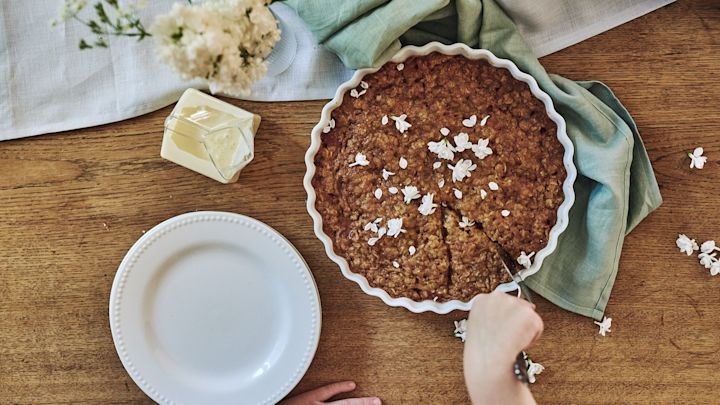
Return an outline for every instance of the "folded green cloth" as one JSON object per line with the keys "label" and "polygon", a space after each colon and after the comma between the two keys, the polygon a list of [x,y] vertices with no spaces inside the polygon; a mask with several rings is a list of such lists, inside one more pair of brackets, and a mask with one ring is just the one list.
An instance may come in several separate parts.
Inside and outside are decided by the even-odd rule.
{"label": "folded green cloth", "polygon": [[617,273],[619,259],[625,235],[660,204],[662,200],[652,168],[635,124],[627,111],[606,85],[595,81],[575,82],[546,72],[525,42],[512,21],[493,0],[390,0],[286,0],[309,25],[319,43],[338,54],[347,66],[357,68],[380,65],[392,56],[403,44],[421,45],[430,41],[439,41],[444,43],[463,42],[471,46],[488,49],[499,57],[512,60],[521,70],[534,76],[543,90],[552,98],[556,109],[566,120],[567,132],[575,147],[575,164],[579,173],[574,187],[577,200],[570,212],[568,229],[560,236],[556,251],[546,258],[540,271],[527,279],[527,286],[562,308],[597,319],[602,318]]}

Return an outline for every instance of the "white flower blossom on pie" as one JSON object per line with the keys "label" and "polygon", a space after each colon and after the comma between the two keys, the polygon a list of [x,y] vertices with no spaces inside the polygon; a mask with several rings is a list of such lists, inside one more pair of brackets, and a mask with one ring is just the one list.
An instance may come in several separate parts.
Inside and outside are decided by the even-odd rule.
{"label": "white flower blossom on pie", "polygon": [[536,376],[540,374],[544,371],[545,368],[540,363],[536,363],[529,359],[527,359],[528,367],[527,372],[528,378],[528,382],[532,384],[536,383]]}
{"label": "white flower blossom on pie", "polygon": [[395,261],[392,262],[393,267],[397,268],[401,267],[400,266],[399,262]]}
{"label": "white flower blossom on pie", "polygon": [[481,189],[480,192],[481,198],[484,200],[487,196],[487,192],[483,189]]}
{"label": "white flower blossom on pie", "polygon": [[455,328],[453,332],[454,336],[461,339],[462,342],[464,343],[466,339],[467,323],[467,319],[463,319],[459,321],[454,321],[454,324]]}
{"label": "white flower blossom on pie", "polygon": [[703,156],[704,150],[702,147],[696,147],[693,152],[688,154],[691,160],[690,164],[690,168],[704,169],[703,168],[707,160],[707,157]]}
{"label": "white flower blossom on pie", "polygon": [[411,127],[412,125],[406,121],[407,115],[403,114],[399,116],[391,116],[389,117],[395,121],[395,123],[396,129],[401,133],[403,133]]}
{"label": "white flower blossom on pie", "polygon": [[676,239],[676,244],[680,251],[685,253],[689,256],[693,255],[693,251],[699,250],[699,248],[695,240],[688,237],[684,234],[679,234],[677,241]]}
{"label": "white flower blossom on pie", "polygon": [[463,195],[462,191],[456,188],[453,188],[454,196],[458,199],[462,199]]}
{"label": "white flower blossom on pie", "polygon": [[599,326],[599,334],[606,337],[606,333],[611,331],[612,318],[604,317],[602,322],[593,321],[595,322],[593,323]]}
{"label": "white flower blossom on pie", "polygon": [[535,252],[531,252],[529,255],[524,252],[525,251],[521,251],[521,253],[517,260],[518,263],[525,268],[527,268],[531,267],[532,263],[531,259],[535,254]]}
{"label": "white flower blossom on pie", "polygon": [[382,176],[384,180],[388,180],[390,176],[395,175],[395,173],[393,172],[391,172],[383,168],[382,172]]}
{"label": "white flower blossom on pie", "polygon": [[477,164],[473,164],[471,160],[460,159],[454,166],[449,164],[448,163],[448,168],[452,169],[452,178],[453,182],[460,181],[467,177],[471,177],[471,172],[477,168]]}
{"label": "white flower blossom on pie", "polygon": [[501,215],[504,217],[506,217],[510,216],[511,212],[509,210],[505,209],[501,211]]}
{"label": "white flower blossom on pie", "polygon": [[428,142],[428,148],[430,152],[437,154],[438,158],[448,160],[454,160],[454,153],[455,149],[446,138],[444,138],[437,142]]}
{"label": "white flower blossom on pie", "polygon": [[350,96],[356,98],[358,98],[366,93],[366,89],[365,91],[364,89],[359,92],[355,89],[352,89],[350,92]]}
{"label": "white flower blossom on pie", "polygon": [[388,220],[387,225],[388,229],[387,232],[387,236],[397,238],[401,233],[405,233],[407,231],[402,228],[403,220],[402,218],[395,218]]}
{"label": "white flower blossom on pie", "polygon": [[375,237],[371,237],[368,241],[368,245],[373,246],[387,233],[387,229],[384,225],[383,227],[380,227],[377,231],[377,236]]}
{"label": "white flower blossom on pie", "polygon": [[384,115],[381,120],[382,125],[384,125],[388,124],[389,120],[388,116],[386,115]]}
{"label": "white flower blossom on pie", "polygon": [[473,127],[476,125],[477,121],[477,117],[476,115],[473,115],[468,118],[469,119],[465,119],[462,121],[462,125],[466,127]]}
{"label": "white flower blossom on pie", "polygon": [[360,81],[360,87],[363,89],[367,89],[369,88],[369,84],[368,83],[364,81]]}
{"label": "white flower blossom on pie", "polygon": [[713,264],[717,261],[716,257],[717,253],[708,254],[703,252],[698,255],[699,260],[700,264],[704,266],[707,269],[711,269]]}
{"label": "white flower blossom on pie", "polygon": [[720,251],[720,247],[719,249],[716,245],[716,242],[713,240],[708,240],[700,245],[700,251],[703,253],[709,254],[713,252],[714,251]]}
{"label": "white flower blossom on pie", "polygon": [[415,254],[416,252],[416,250],[415,246],[410,246],[408,250],[409,250],[409,253],[411,256]]}
{"label": "white flower blossom on pie", "polygon": [[371,231],[376,233],[379,231],[378,226],[379,223],[382,222],[383,218],[379,217],[381,218],[376,218],[373,222],[369,222],[364,226],[364,230],[367,231],[371,230]]}
{"label": "white flower blossom on pie", "polygon": [[374,197],[379,200],[382,196],[383,193],[381,189],[379,188],[377,188],[374,192]]}
{"label": "white flower blossom on pie", "polygon": [[499,190],[499,187],[497,183],[495,182],[490,182],[489,181],[488,186],[491,190],[495,191]]}
{"label": "white flower blossom on pie", "polygon": [[397,194],[399,191],[397,187],[391,186],[393,187],[389,187],[388,190],[391,194]]}
{"label": "white flower blossom on pie", "polygon": [[458,224],[460,227],[461,228],[471,227],[471,226],[475,225],[475,222],[471,220],[466,216],[462,216],[462,221],[458,222]]}
{"label": "white flower blossom on pie", "polygon": [[488,147],[489,143],[489,139],[483,139],[479,139],[477,144],[472,144],[471,149],[478,159],[482,160],[493,153],[492,148]]}
{"label": "white flower blossom on pie", "polygon": [[449,135],[450,131],[448,128],[444,127],[440,129],[440,133],[444,136],[445,136]]}
{"label": "white flower blossom on pie", "polygon": [[349,165],[349,167],[358,166],[365,166],[369,165],[369,161],[368,161],[366,156],[362,153],[357,153],[355,156],[355,161]]}
{"label": "white flower blossom on pie", "polygon": [[335,121],[332,117],[325,128],[322,129],[323,133],[328,133],[333,129],[335,128]]}
{"label": "white flower blossom on pie", "polygon": [[399,160],[399,167],[402,169],[406,169],[408,166],[408,161],[403,157],[402,156]]}
{"label": "white flower blossom on pie", "polygon": [[433,163],[433,169],[436,170],[440,168],[442,164],[440,161],[437,161]]}
{"label": "white flower blossom on pie", "polygon": [[403,194],[405,203],[408,204],[414,199],[422,198],[421,197],[421,196],[417,188],[418,187],[408,185],[404,187],[404,188],[400,190]]}
{"label": "white flower blossom on pie", "polygon": [[720,260],[717,260],[711,265],[710,270],[710,274],[713,276],[720,274]]}
{"label": "white flower blossom on pie", "polygon": [[443,188],[445,184],[445,180],[446,179],[442,178],[438,181],[438,186],[439,188]]}
{"label": "white flower blossom on pie", "polygon": [[487,115],[485,116],[484,116],[482,120],[480,122],[480,126],[485,126],[487,122],[490,117],[491,116]]}
{"label": "white flower blossom on pie", "polygon": [[425,216],[430,215],[435,212],[438,205],[433,203],[433,199],[434,195],[432,193],[428,193],[422,197],[422,201],[420,206],[419,206],[418,210],[421,214]]}
{"label": "white flower blossom on pie", "polygon": [[455,148],[455,152],[462,152],[470,149],[474,146],[469,140],[469,136],[466,132],[461,132],[454,136]]}
{"label": "white flower blossom on pie", "polygon": [[404,68],[404,64],[402,63],[400,63],[396,65],[396,69],[399,71],[402,71]]}

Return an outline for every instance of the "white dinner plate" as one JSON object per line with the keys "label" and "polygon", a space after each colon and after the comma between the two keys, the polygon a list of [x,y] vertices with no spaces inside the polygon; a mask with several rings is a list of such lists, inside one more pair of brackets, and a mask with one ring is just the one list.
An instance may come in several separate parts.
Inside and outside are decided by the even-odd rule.
{"label": "white dinner plate", "polygon": [[156,226],[141,237],[131,248],[120,265],[113,284],[110,299],[110,325],[117,352],[125,368],[137,385],[152,399],[161,404],[271,404],[283,398],[299,381],[309,367],[318,345],[321,323],[320,301],[312,274],[301,256],[285,238],[272,228],[254,219],[237,214],[218,212],[195,212],[174,217]]}

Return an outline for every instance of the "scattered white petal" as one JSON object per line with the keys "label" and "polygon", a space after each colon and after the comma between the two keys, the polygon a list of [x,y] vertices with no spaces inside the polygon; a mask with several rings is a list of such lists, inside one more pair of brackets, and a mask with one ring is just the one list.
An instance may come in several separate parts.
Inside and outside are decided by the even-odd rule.
{"label": "scattered white petal", "polygon": [[497,183],[495,182],[489,182],[488,185],[489,189],[495,191],[499,190],[499,187]]}
{"label": "scattered white petal", "polygon": [[440,133],[444,136],[445,136],[449,135],[450,131],[448,128],[444,127],[440,129]]}
{"label": "scattered white petal", "polygon": [[362,89],[367,89],[369,88],[369,84],[368,83],[364,81],[360,81],[360,85]]}
{"label": "scattered white petal", "polygon": [[416,252],[416,250],[415,246],[410,246],[408,250],[409,250],[409,253],[411,256],[415,254]]}
{"label": "scattered white petal", "polygon": [[455,152],[460,152],[471,149],[474,145],[469,141],[469,135],[464,132],[460,132],[459,134],[454,136],[455,148]]}
{"label": "scattered white petal", "polygon": [[428,142],[428,147],[429,151],[438,155],[438,158],[448,160],[454,160],[454,153],[455,149],[446,138],[444,138],[437,142]]}
{"label": "scattered white petal", "polygon": [[359,98],[360,95],[356,89],[351,89],[350,92],[350,96],[354,98]]}
{"label": "scattered white petal", "polygon": [[355,156],[355,161],[349,165],[349,167],[358,166],[365,166],[369,165],[369,161],[367,159],[366,155],[365,155],[361,153],[357,153]]}
{"label": "scattered white petal", "polygon": [[387,233],[388,233],[388,229],[384,226],[382,227],[380,227],[377,233],[378,233],[378,237],[382,237],[383,236]]}
{"label": "scattered white petal", "polygon": [[333,129],[335,128],[335,121],[332,117],[325,128],[324,127],[322,133],[328,133]]}
{"label": "scattered white petal", "polygon": [[612,318],[604,317],[602,322],[593,321],[595,322],[593,323],[599,326],[599,334],[606,337],[606,333],[611,331]]}
{"label": "scattered white petal", "polygon": [[376,218],[374,222],[376,224],[380,224],[378,223],[382,222],[383,218],[381,217],[377,217],[379,218]]}
{"label": "scattered white petal", "polygon": [[388,180],[390,176],[392,176],[396,174],[393,172],[391,172],[383,168],[382,172],[382,176],[384,180]]}
{"label": "scattered white petal", "polygon": [[481,127],[486,125],[487,122],[490,117],[491,116],[487,115],[486,116],[485,115],[481,121],[480,120],[480,125]]}
{"label": "scattered white petal", "polygon": [[399,262],[395,261],[392,262],[393,267],[397,268],[401,267],[400,266]]}
{"label": "scattered white petal", "polygon": [[463,195],[462,191],[456,188],[453,188],[454,194],[454,196],[458,199],[462,199]]}
{"label": "scattered white petal", "polygon": [[399,167],[402,169],[406,169],[408,166],[408,161],[403,157],[402,156],[399,160]]}
{"label": "scattered white petal", "polygon": [[480,192],[481,198],[484,200],[487,196],[487,192],[483,189],[481,189]]}
{"label": "scattered white petal", "polygon": [[407,231],[402,228],[403,220],[402,218],[395,218],[388,220],[387,225],[388,227],[387,236],[396,237],[403,233]]}
{"label": "scattered white petal", "polygon": [[465,178],[471,176],[471,172],[477,168],[477,164],[473,164],[471,160],[460,159],[455,165],[448,164],[448,168],[452,169],[452,178],[453,182],[461,181]]}
{"label": "scattered white petal", "polygon": [[476,125],[477,121],[477,116],[475,115],[473,115],[467,119],[465,119],[462,121],[462,125],[466,127],[473,127]]}
{"label": "scattered white petal", "polygon": [[709,254],[716,250],[720,251],[720,248],[718,248],[715,241],[713,240],[709,240],[705,242],[699,247],[701,252]]}
{"label": "scattered white petal", "polygon": [[467,319],[463,319],[459,321],[454,321],[455,328],[453,333],[455,337],[460,338],[463,343],[464,343],[466,338],[467,324]]}
{"label": "scattered white petal", "polygon": [[376,199],[380,199],[381,198],[383,193],[381,189],[379,188],[378,188],[374,191],[374,195]]}
{"label": "scattered white petal", "polygon": [[433,199],[434,195],[432,193],[428,193],[422,197],[422,201],[420,206],[419,206],[418,210],[421,214],[425,216],[430,215],[435,212],[438,205],[433,203]]}
{"label": "scattered white petal", "polygon": [[506,209],[505,209],[501,211],[501,215],[504,217],[506,217],[510,216],[510,211]]}
{"label": "scattered white petal", "polygon": [[368,239],[368,245],[373,246],[381,239],[378,237],[372,237]]}
{"label": "scattered white petal", "polygon": [[403,133],[411,127],[412,125],[406,121],[407,115],[403,114],[399,116],[391,116],[389,117],[395,121],[395,123],[396,129],[401,133]]}
{"label": "scattered white petal", "polygon": [[402,63],[400,63],[396,65],[396,67],[398,71],[402,71],[404,68],[404,64]]}
{"label": "scattered white petal", "polygon": [[397,194],[398,192],[399,191],[397,187],[391,186],[393,187],[389,187],[388,191],[392,194]]}
{"label": "scattered white petal", "polygon": [[433,299],[433,302],[437,302],[439,298],[440,297],[435,296]]}
{"label": "scattered white petal", "polygon": [[535,254],[535,252],[531,252],[529,255],[524,252],[525,251],[521,251],[521,253],[517,260],[518,263],[525,268],[527,268],[531,267],[532,263],[531,259]]}
{"label": "scattered white petal", "polygon": [[475,225],[475,222],[471,220],[467,217],[466,216],[462,216],[462,221],[458,222],[458,224],[460,227],[461,228],[471,227],[471,226]]}
{"label": "scattered white petal", "polygon": [[382,125],[384,125],[388,124],[389,120],[388,116],[386,115],[384,115],[381,120]]}
{"label": "scattered white petal", "polygon": [[422,198],[421,197],[421,195],[418,190],[417,187],[408,185],[401,189],[402,195],[403,193],[405,203],[408,204],[414,199]]}
{"label": "scattered white petal", "polygon": [[684,234],[679,234],[677,241],[676,239],[676,244],[680,251],[685,253],[689,256],[693,255],[693,251],[697,251],[699,248],[695,240],[688,237]]}
{"label": "scattered white petal", "polygon": [[527,376],[528,374],[528,382],[532,384],[536,383],[536,376],[540,374],[544,371],[545,368],[540,363],[536,363],[529,359],[527,359],[528,365]]}
{"label": "scattered white petal", "polygon": [[690,168],[704,169],[703,168],[707,160],[707,157],[703,156],[704,150],[702,147],[697,147],[693,152],[688,154],[691,160],[690,164]]}
{"label": "scattered white petal", "polygon": [[472,144],[471,149],[478,158],[478,159],[482,160],[493,153],[492,149],[488,147],[489,143],[489,139],[482,139],[481,137],[476,145]]}
{"label": "scattered white petal", "polygon": [[371,231],[377,233],[378,229],[377,223],[369,222],[363,227],[364,231]]}
{"label": "scattered white petal", "polygon": [[442,164],[442,163],[443,162],[437,161],[433,163],[433,169],[436,170],[440,168]]}
{"label": "scattered white petal", "polygon": [[443,188],[445,184],[445,180],[446,179],[442,178],[438,181],[438,186],[439,188]]}

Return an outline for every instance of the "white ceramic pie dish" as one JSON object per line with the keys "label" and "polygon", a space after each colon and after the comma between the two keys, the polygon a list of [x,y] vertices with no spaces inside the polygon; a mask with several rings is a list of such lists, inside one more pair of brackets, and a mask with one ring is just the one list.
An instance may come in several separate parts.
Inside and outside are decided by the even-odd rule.
{"label": "white ceramic pie dish", "polygon": [[[565,150],[563,161],[567,174],[563,185],[564,199],[558,209],[556,224],[550,229],[548,244],[534,255],[532,265],[519,273],[523,279],[539,271],[545,258],[555,250],[559,235],[567,228],[569,211],[575,200],[573,186],[577,173],[573,162],[574,148],[566,133],[566,125],[564,119],[555,111],[551,97],[541,90],[533,77],[523,72],[510,60],[498,58],[488,50],[471,48],[463,44],[444,45],[438,42],[432,42],[422,47],[410,46],[404,47],[389,60],[396,63],[402,62],[414,56],[421,56],[436,52],[448,55],[462,55],[470,59],[481,59],[496,67],[507,69],[515,79],[527,83],[533,95],[544,103],[548,115],[557,127],[557,137]],[[358,69],[350,80],[340,85],[333,99],[324,106],[319,123],[313,129],[311,135],[311,144],[305,156],[307,169],[304,179],[304,186],[308,195],[307,208],[314,222],[314,232],[323,243],[326,252],[330,259],[337,263],[345,277],[357,283],[366,294],[378,297],[389,306],[402,307],[416,313],[430,311],[443,314],[456,310],[470,310],[473,300],[467,302],[456,300],[437,302],[431,300],[415,301],[405,297],[399,298],[392,297],[384,290],[370,286],[365,277],[350,270],[348,262],[334,251],[332,239],[323,231],[323,219],[315,207],[316,195],[312,182],[316,169],[314,162],[315,156],[321,145],[322,130],[327,126],[333,110],[341,105],[345,94],[358,86],[365,75],[377,72],[379,68]],[[503,291],[517,290],[515,282],[498,285],[497,289]]]}

